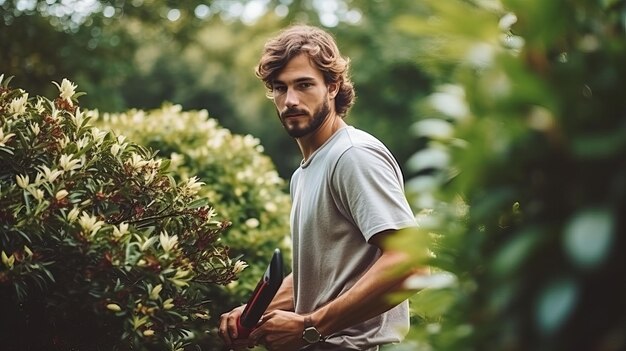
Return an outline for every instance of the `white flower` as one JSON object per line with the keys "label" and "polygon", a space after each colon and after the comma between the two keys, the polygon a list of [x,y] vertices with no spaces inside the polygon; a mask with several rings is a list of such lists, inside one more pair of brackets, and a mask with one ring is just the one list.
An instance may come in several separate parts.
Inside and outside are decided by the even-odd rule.
{"label": "white flower", "polygon": [[466,60],[473,66],[477,68],[484,68],[488,67],[492,65],[494,61],[496,52],[495,46],[490,43],[486,42],[480,42],[475,44],[470,47],[466,54]]}
{"label": "white flower", "polygon": [[40,189],[34,187],[30,187],[26,190],[36,199],[39,200],[39,201],[43,199],[44,196],[44,192]]}
{"label": "white flower", "polygon": [[26,111],[28,97],[28,93],[24,93],[21,97],[17,98],[15,98],[10,102],[9,109],[9,113],[13,113],[11,114],[16,115],[24,114]]}
{"label": "white flower", "polygon": [[160,234],[160,243],[162,247],[165,252],[168,252],[175,247],[178,242],[178,238],[177,235],[172,236],[170,237],[166,230],[162,230],[164,231]]}
{"label": "white flower", "polygon": [[42,97],[37,97],[37,101],[35,105],[35,110],[39,113],[41,114],[45,109],[43,105],[45,101],[44,100]]}
{"label": "white flower", "polygon": [[53,183],[59,176],[63,174],[63,171],[59,170],[52,170],[45,165],[43,165],[38,167],[41,171],[42,172],[37,175],[41,174],[48,182]]}
{"label": "white flower", "polygon": [[141,156],[136,153],[132,153],[131,157],[125,162],[129,165],[129,166],[135,170],[139,170],[140,169],[148,164],[148,161],[144,160]]}
{"label": "white flower", "polygon": [[59,87],[59,83],[53,82],[57,87],[59,89],[60,95],[61,98],[66,101],[71,105],[69,106],[73,106],[73,103],[71,99],[74,96],[77,85],[74,84],[68,80],[64,78],[60,86]]}
{"label": "white flower", "polygon": [[91,216],[87,213],[83,211],[82,215],[79,220],[79,224],[85,232],[91,234],[93,237],[98,231],[105,223],[104,221],[98,221],[97,217]]}
{"label": "white flower", "polygon": [[13,133],[4,134],[4,131],[1,127],[0,130],[0,146],[6,146],[6,144],[9,140],[15,136],[15,134]]}
{"label": "white flower", "polygon": [[78,150],[82,150],[83,148],[89,144],[89,138],[85,136],[76,142],[76,146]]}
{"label": "white flower", "polygon": [[95,127],[91,129],[91,131],[94,141],[96,144],[97,145],[101,144],[104,139],[104,138],[108,133],[107,131],[103,131],[98,128]]}
{"label": "white flower", "polygon": [[127,147],[128,143],[124,143],[126,137],[122,135],[121,135],[117,137],[117,143],[113,144],[111,147],[111,152],[113,156],[117,156],[119,152],[124,150]]}
{"label": "white flower", "polygon": [[187,195],[191,195],[196,194],[205,183],[203,182],[199,182],[197,176],[193,176],[186,181],[188,182],[184,185],[183,192]]}
{"label": "white flower", "polygon": [[59,160],[59,164],[62,169],[66,171],[70,171],[73,170],[78,169],[81,167],[80,160],[78,159],[73,159],[72,155],[63,154],[60,158]]}
{"label": "white flower", "polygon": [[84,113],[79,109],[81,108],[77,108],[75,112],[72,116],[72,119],[74,123],[76,126],[77,130],[81,127],[85,119]]}
{"label": "white flower", "polygon": [[235,264],[233,268],[233,272],[234,274],[238,274],[242,272],[248,265],[247,263],[241,260],[238,260]]}
{"label": "white flower", "polygon": [[36,136],[40,133],[40,128],[38,124],[34,123],[31,123],[29,126],[30,130],[34,133],[32,134]]}
{"label": "white flower", "polygon": [[275,212],[279,209],[278,208],[276,204],[272,202],[267,202],[264,207],[267,212]]}
{"label": "white flower", "polygon": [[208,212],[207,214],[207,218],[209,221],[216,216],[217,216],[217,213],[213,207],[211,207]]}
{"label": "white flower", "polygon": [[431,105],[437,110],[446,115],[457,119],[461,119],[468,115],[469,111],[465,96],[466,96],[463,87],[456,85],[444,85],[438,88],[439,92],[434,93],[428,98]]}
{"label": "white flower", "polygon": [[112,145],[110,151],[113,156],[116,156],[119,152],[121,149],[121,145],[116,143]]}
{"label": "white flower", "polygon": [[59,145],[63,150],[71,141],[70,139],[66,134],[63,139],[59,140]]}
{"label": "white flower", "polygon": [[129,224],[124,222],[119,224],[119,227],[113,227],[113,233],[114,237],[119,238],[120,238],[126,234],[128,233]]}
{"label": "white flower", "polygon": [[55,197],[57,200],[61,200],[67,196],[69,194],[67,190],[63,189],[61,190],[60,190],[56,193]]}
{"label": "white flower", "polygon": [[170,154],[171,166],[169,166],[173,169],[175,169],[179,167],[183,164],[184,160],[184,156],[175,152],[172,152],[171,156]]}
{"label": "white flower", "polygon": [[152,159],[148,161],[148,166],[153,169],[155,169],[155,170],[160,168],[162,161],[159,159]]}
{"label": "white flower", "polygon": [[60,112],[59,108],[58,110],[54,105],[52,105],[51,118],[56,121],[57,119],[58,121],[58,116]]}
{"label": "white flower", "polygon": [[516,23],[518,19],[516,15],[512,13],[508,13],[504,15],[504,16],[500,18],[499,23],[498,25],[501,30],[506,31],[510,30],[511,26]]}
{"label": "white flower", "polygon": [[258,227],[260,223],[258,219],[254,218],[250,218],[245,221],[245,225],[250,228],[256,228]]}
{"label": "white flower", "polygon": [[24,189],[25,189],[28,187],[29,183],[29,176],[27,175],[24,176],[20,175],[16,175],[16,181],[18,185],[19,186]]}
{"label": "white flower", "polygon": [[149,185],[155,178],[157,174],[157,170],[155,169],[151,169],[149,172],[144,175],[144,179],[145,185]]}

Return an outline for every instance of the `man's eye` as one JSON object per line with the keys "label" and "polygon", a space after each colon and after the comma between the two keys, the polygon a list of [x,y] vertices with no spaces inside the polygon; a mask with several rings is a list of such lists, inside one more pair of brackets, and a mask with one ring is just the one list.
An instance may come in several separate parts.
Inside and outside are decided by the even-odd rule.
{"label": "man's eye", "polygon": [[314,84],[308,83],[301,83],[300,86],[300,88],[307,89],[305,88],[309,88]]}
{"label": "man's eye", "polygon": [[275,86],[271,89],[276,93],[281,93],[285,91],[287,89],[283,86]]}

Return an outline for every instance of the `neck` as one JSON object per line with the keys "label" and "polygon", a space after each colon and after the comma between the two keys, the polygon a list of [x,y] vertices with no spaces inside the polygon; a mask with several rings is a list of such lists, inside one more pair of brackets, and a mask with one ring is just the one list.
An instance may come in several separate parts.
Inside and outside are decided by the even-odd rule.
{"label": "neck", "polygon": [[305,136],[296,139],[304,159],[306,160],[320,147],[340,129],[347,125],[344,120],[333,112],[329,115],[321,126],[315,131]]}

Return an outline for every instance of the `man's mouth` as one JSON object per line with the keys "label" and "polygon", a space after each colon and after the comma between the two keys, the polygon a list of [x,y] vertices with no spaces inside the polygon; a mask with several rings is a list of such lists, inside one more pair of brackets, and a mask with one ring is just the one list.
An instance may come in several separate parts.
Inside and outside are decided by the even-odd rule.
{"label": "man's mouth", "polygon": [[307,115],[305,112],[301,111],[288,111],[284,113],[283,112],[282,117],[283,119],[290,118],[306,116]]}

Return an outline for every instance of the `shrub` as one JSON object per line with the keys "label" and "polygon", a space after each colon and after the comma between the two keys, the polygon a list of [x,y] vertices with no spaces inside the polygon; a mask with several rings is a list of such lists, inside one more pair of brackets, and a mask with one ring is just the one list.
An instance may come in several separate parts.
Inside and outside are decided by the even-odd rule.
{"label": "shrub", "polygon": [[170,160],[155,158],[155,153],[116,134],[94,127],[89,113],[83,112],[77,104],[76,86],[65,79],[59,86],[60,95],[52,101],[44,97],[30,97],[24,90],[8,88],[9,80],[0,75],[0,273],[1,338],[4,349],[108,350],[117,349],[181,349],[202,339],[209,316],[211,286],[230,283],[245,266],[243,262],[232,259],[226,247],[218,241],[229,222],[220,220],[206,198],[199,195],[202,183],[190,175],[178,183],[168,171]]}
{"label": "shrub", "polygon": [[151,111],[132,110],[125,113],[96,115],[94,123],[102,128],[122,132],[131,139],[159,151],[159,156],[166,157],[172,160],[171,167],[176,170],[174,177],[183,182],[194,174],[206,184],[198,193],[213,200],[213,205],[219,215],[233,223],[220,239],[230,248],[231,255],[240,256],[249,266],[236,281],[224,288],[216,286],[212,287],[212,295],[220,304],[212,304],[212,325],[217,325],[221,313],[245,302],[267,266],[271,254],[277,246],[287,253],[290,247],[288,240],[290,200],[286,190],[286,182],[279,177],[270,158],[263,154],[263,149],[258,140],[249,135],[237,135],[220,126],[215,119],[209,118],[207,111],[183,111],[179,105],[166,105]]}

